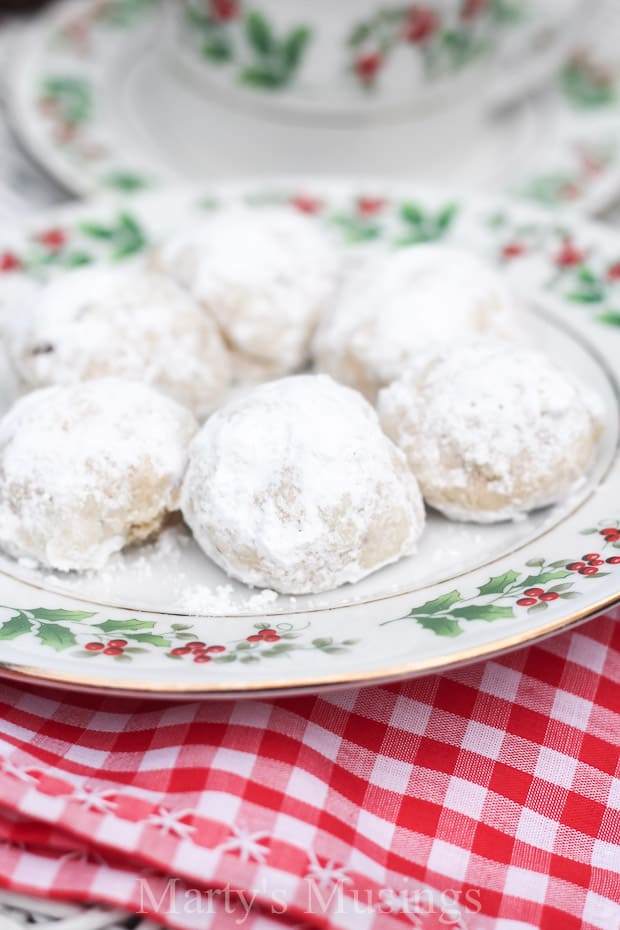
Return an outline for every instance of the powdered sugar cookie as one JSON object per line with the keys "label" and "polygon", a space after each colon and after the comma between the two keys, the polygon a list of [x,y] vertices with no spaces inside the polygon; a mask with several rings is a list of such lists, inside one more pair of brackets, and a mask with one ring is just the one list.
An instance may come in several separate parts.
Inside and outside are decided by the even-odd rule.
{"label": "powdered sugar cookie", "polygon": [[154,259],[157,265],[189,289],[218,323],[226,341],[239,362],[242,372],[273,376],[297,369],[307,361],[310,341],[320,316],[333,289],[338,263],[334,247],[324,231],[312,220],[284,207],[266,207],[260,210],[234,206],[216,212],[199,224],[180,231],[161,247]]}
{"label": "powdered sugar cookie", "polygon": [[420,492],[402,453],[380,430],[376,413],[360,395],[325,376],[301,375],[259,386],[217,411],[194,440],[182,495],[182,511],[203,550],[230,575],[249,584],[293,594],[318,593],[358,579],[413,552],[425,519]]}
{"label": "powdered sugar cookie", "polygon": [[453,519],[489,522],[514,518],[525,512],[554,503],[567,494],[583,478],[592,463],[600,433],[598,398],[558,369],[544,355],[490,341],[446,350],[420,363],[379,394],[379,415],[386,433],[404,450],[427,502]]}
{"label": "powdered sugar cookie", "polygon": [[232,376],[230,358],[216,325],[187,293],[166,276],[139,267],[114,268],[102,267],[90,268],[63,275],[29,296],[7,322],[8,347],[12,361],[22,385],[27,389],[57,384],[67,384],[109,376],[119,376],[153,385],[187,406],[202,419],[213,409],[229,386]]}
{"label": "powdered sugar cookie", "polygon": [[443,245],[427,244],[389,252],[381,250],[347,275],[331,309],[318,329],[314,344],[314,354],[317,368],[362,391],[369,399],[374,400],[379,389],[397,378],[408,366],[418,351],[445,344],[448,340],[461,342],[489,334],[502,338],[513,338],[522,325],[515,300],[496,271],[468,252]]}
{"label": "powdered sugar cookie", "polygon": [[59,570],[100,569],[112,553],[156,535],[169,514],[178,509],[180,486],[186,464],[188,446],[198,424],[190,412],[152,388],[118,379],[105,379],[68,386],[56,386],[35,391],[21,398],[0,423],[0,545],[16,557],[27,557]]}

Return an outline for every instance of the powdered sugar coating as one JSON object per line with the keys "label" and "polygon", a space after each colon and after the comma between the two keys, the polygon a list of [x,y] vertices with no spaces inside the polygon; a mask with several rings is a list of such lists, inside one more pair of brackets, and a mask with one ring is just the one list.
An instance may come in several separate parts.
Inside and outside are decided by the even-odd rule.
{"label": "powdered sugar coating", "polygon": [[229,386],[232,376],[230,358],[216,325],[190,296],[168,277],[138,266],[114,268],[100,266],[76,271],[59,277],[28,297],[7,322],[9,352],[21,384],[28,389],[57,384],[67,384],[109,376],[123,377],[153,385],[187,406],[202,419],[212,410]]}
{"label": "powdered sugar coating", "polygon": [[420,492],[401,452],[382,434],[375,411],[360,395],[325,376],[301,375],[262,385],[222,408],[210,418],[193,443],[182,495],[182,511],[200,546],[228,574],[249,584],[291,594],[316,593],[333,589],[346,582],[355,582],[381,567],[413,553],[425,519]]}
{"label": "powdered sugar coating", "polygon": [[295,370],[307,362],[310,341],[334,284],[338,268],[337,251],[327,234],[316,222],[285,207],[255,208],[233,206],[216,211],[202,222],[180,231],[161,246],[155,258],[156,264],[188,289],[218,323],[228,345],[241,364],[241,370],[274,376]]}
{"label": "powdered sugar coating", "polygon": [[399,377],[419,351],[443,345],[448,341],[461,342],[488,334],[507,339],[513,339],[522,325],[516,301],[497,272],[469,252],[445,245],[425,244],[395,251],[378,250],[363,264],[355,266],[345,278],[332,308],[319,327],[314,343],[314,354],[317,368],[363,392],[369,399],[374,400],[379,389]]}
{"label": "powdered sugar coating", "polygon": [[556,502],[571,491],[591,466],[601,431],[599,399],[565,373],[561,372],[540,352],[518,349],[491,340],[427,356],[379,395],[379,415],[385,431],[404,450],[427,502],[453,519],[486,522],[515,518],[530,510]]}
{"label": "powdered sugar coating", "polygon": [[117,379],[104,379],[71,386],[53,386],[22,396],[0,423],[0,545],[16,557],[27,557],[62,571],[102,568],[109,556],[127,545],[156,535],[168,515],[178,509],[180,486],[186,465],[188,446],[198,426],[191,413],[177,403],[147,386]]}

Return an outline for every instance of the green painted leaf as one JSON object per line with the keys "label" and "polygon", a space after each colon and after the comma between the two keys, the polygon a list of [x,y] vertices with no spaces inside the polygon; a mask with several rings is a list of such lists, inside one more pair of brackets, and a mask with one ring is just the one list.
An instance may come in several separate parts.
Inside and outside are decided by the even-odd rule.
{"label": "green painted leaf", "polygon": [[616,311],[610,310],[596,316],[597,321],[610,325],[620,327],[620,312]]}
{"label": "green painted leaf", "polygon": [[154,621],[145,621],[134,619],[128,619],[124,620],[107,620],[99,624],[93,625],[98,629],[105,633],[109,633],[119,631],[125,632],[152,629],[154,625]]}
{"label": "green painted leaf", "polygon": [[[263,651],[261,654],[263,656],[273,656],[282,655],[292,651],[296,648],[293,644],[277,643],[268,650]],[[323,651],[324,650],[332,647],[323,647]]]}
{"label": "green painted leaf", "polygon": [[422,617],[416,617],[416,622],[422,627],[434,633],[439,636],[452,638],[458,636],[463,632],[461,626],[456,620],[444,617]]}
{"label": "green painted leaf", "polygon": [[114,258],[123,258],[142,250],[146,244],[146,237],[141,227],[135,218],[126,212],[119,215],[117,232],[115,236],[115,240],[117,247]]}
{"label": "green painted leaf", "polygon": [[43,92],[45,96],[54,98],[57,102],[63,121],[72,126],[86,122],[90,119],[92,111],[92,104],[91,87],[86,79],[70,76],[54,76],[44,81]]}
{"label": "green painted leaf", "polygon": [[241,74],[241,79],[243,83],[253,86],[271,89],[281,87],[286,80],[280,72],[268,67],[250,67],[243,70]]}
{"label": "green painted leaf", "polygon": [[369,37],[371,33],[371,29],[367,23],[362,23],[354,27],[348,39],[349,46],[354,48],[365,42]]}
{"label": "green painted leaf", "polygon": [[535,558],[527,561],[526,564],[529,567],[537,567],[545,565],[545,560],[541,558]]}
{"label": "green painted leaf", "polygon": [[496,620],[512,618],[514,615],[512,607],[504,607],[493,605],[468,605],[468,606],[455,609],[451,611],[452,616],[459,617],[468,620],[481,620],[491,622]]}
{"label": "green painted leaf", "polygon": [[31,631],[32,625],[27,616],[20,611],[16,616],[3,623],[0,627],[0,640],[12,640]]}
{"label": "green painted leaf", "polygon": [[256,11],[252,11],[247,15],[245,24],[247,38],[252,48],[261,56],[268,56],[274,51],[276,44],[269,22],[262,14]]}
{"label": "green painted leaf", "polygon": [[561,76],[563,91],[568,99],[575,107],[590,108],[604,107],[614,102],[616,98],[616,92],[611,74],[601,73],[596,70],[595,66],[586,61],[581,61],[574,59],[565,66]]}
{"label": "green painted leaf", "polygon": [[44,645],[57,651],[63,651],[73,646],[77,645],[76,637],[70,629],[58,623],[43,622],[37,631],[36,635]]}
{"label": "green painted leaf", "polygon": [[575,291],[568,294],[567,298],[573,302],[584,303],[598,303],[604,300],[605,294],[603,290],[599,290],[591,289],[592,290]]}
{"label": "green painted leaf", "polygon": [[415,617],[432,615],[450,610],[452,606],[462,600],[462,596],[459,591],[454,590],[429,601],[418,607],[412,608],[408,616]]}
{"label": "green painted leaf", "polygon": [[528,613],[537,612],[544,610],[546,610],[549,606],[547,602],[540,601],[528,608]]}
{"label": "green painted leaf", "polygon": [[317,638],[312,640],[312,645],[318,648],[323,648],[332,645],[333,641],[333,638]]}
{"label": "green painted leaf", "polygon": [[523,581],[521,586],[523,590],[531,587],[543,585],[550,581],[559,580],[569,577],[572,573],[570,571],[562,570],[555,570],[553,571],[543,572],[537,575],[532,575],[528,577]]}
{"label": "green painted leaf", "polygon": [[560,593],[560,598],[563,599],[573,599],[581,596],[580,595],[579,592],[575,592],[571,591],[570,592],[566,592]]}
{"label": "green painted leaf", "polygon": [[439,231],[444,232],[450,227],[458,211],[458,205],[454,203],[451,203],[442,208],[437,215],[436,220],[436,225]]}
{"label": "green painted leaf", "polygon": [[425,215],[419,206],[412,202],[407,202],[402,204],[400,211],[400,215],[403,220],[411,225],[418,226],[422,224],[425,218]]}
{"label": "green painted leaf", "polygon": [[510,570],[499,576],[493,577],[485,584],[479,588],[479,594],[484,595],[497,594],[502,593],[513,584],[518,579],[519,575],[517,572]]}
{"label": "green painted leaf", "polygon": [[381,234],[383,228],[379,225],[349,214],[337,214],[331,217],[331,222],[341,227],[348,242],[356,242],[365,241],[378,238]]}
{"label": "green painted leaf", "polygon": [[63,255],[61,261],[63,266],[69,268],[75,268],[90,264],[93,262],[93,256],[86,252],[75,251]]}
{"label": "green painted leaf", "polygon": [[168,640],[162,636],[150,633],[142,633],[126,632],[125,638],[130,640],[144,643],[158,647],[167,648],[171,645]]}
{"label": "green painted leaf", "polygon": [[79,228],[81,232],[90,237],[105,240],[111,240],[114,236],[114,230],[97,223],[91,222],[84,222],[80,224]]}
{"label": "green painted leaf", "polygon": [[202,47],[202,52],[204,56],[213,62],[221,63],[231,61],[233,54],[231,44],[229,40],[224,36],[212,36],[206,40]]}
{"label": "green painted leaf", "polygon": [[295,71],[299,65],[306,49],[311,38],[311,30],[305,26],[300,26],[290,31],[284,42],[282,50],[283,62],[289,74]]}
{"label": "green painted leaf", "polygon": [[149,186],[149,182],[143,177],[137,174],[129,172],[114,172],[107,175],[103,180],[104,186],[127,193],[142,190]]}
{"label": "green painted leaf", "polygon": [[33,617],[39,620],[50,621],[80,622],[96,615],[95,613],[82,611],[72,611],[60,609],[52,609],[38,608],[30,611]]}
{"label": "green painted leaf", "polygon": [[564,591],[569,590],[572,586],[572,582],[564,583],[550,587],[549,591],[553,593],[560,593]]}

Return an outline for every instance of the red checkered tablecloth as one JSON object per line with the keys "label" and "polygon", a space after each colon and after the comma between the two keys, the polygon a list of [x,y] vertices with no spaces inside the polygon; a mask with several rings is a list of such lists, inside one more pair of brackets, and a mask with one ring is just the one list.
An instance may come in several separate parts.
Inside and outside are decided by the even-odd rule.
{"label": "red checkered tablecloth", "polygon": [[285,926],[358,930],[460,927],[469,930],[619,930],[620,918],[620,631],[618,611],[536,646],[455,672],[392,685],[274,701],[167,703],[73,695],[9,684],[0,684],[0,885],[30,894],[109,903],[152,915],[175,928],[271,930]]}

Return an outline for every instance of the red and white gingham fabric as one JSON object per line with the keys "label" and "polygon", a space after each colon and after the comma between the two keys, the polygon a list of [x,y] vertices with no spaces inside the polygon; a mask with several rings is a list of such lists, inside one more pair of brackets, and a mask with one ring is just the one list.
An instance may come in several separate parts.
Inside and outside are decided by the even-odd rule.
{"label": "red and white gingham fabric", "polygon": [[77,696],[7,684],[0,685],[0,883],[7,888],[38,895],[108,903],[150,914],[175,928],[273,930],[287,926],[357,930],[460,927],[470,930],[619,930],[620,921],[620,615],[616,612],[535,647],[448,674],[388,686],[284,700],[166,704]]}

